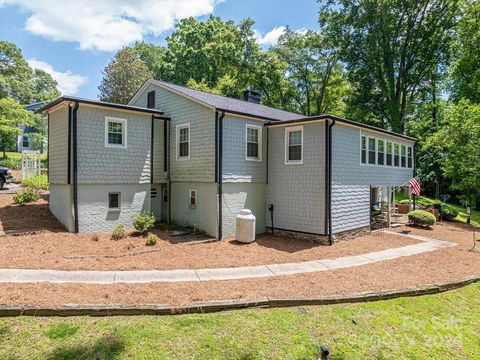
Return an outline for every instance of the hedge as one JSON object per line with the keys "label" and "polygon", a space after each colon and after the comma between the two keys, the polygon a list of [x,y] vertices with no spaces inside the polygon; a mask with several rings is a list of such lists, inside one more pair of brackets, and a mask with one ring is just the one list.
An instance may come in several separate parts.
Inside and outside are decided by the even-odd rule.
{"label": "hedge", "polygon": [[434,225],[436,223],[436,219],[434,215],[426,211],[422,210],[416,210],[409,213],[408,214],[408,218],[410,222],[414,225],[418,226],[427,227]]}

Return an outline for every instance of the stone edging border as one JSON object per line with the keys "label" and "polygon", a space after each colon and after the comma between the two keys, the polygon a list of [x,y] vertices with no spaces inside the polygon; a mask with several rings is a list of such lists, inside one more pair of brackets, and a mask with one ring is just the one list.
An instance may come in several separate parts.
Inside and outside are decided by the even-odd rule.
{"label": "stone edging border", "polygon": [[378,291],[358,293],[347,295],[297,298],[284,298],[264,297],[254,300],[224,300],[192,303],[179,307],[173,307],[169,305],[143,305],[139,306],[125,305],[84,305],[72,304],[48,308],[29,306],[12,306],[0,304],[0,317],[29,316],[121,316],[144,315],[171,315],[215,312],[248,308],[272,308],[298,306],[321,305],[366,302],[392,299],[402,297],[407,297],[434,294],[463,287],[480,281],[480,274],[452,282],[427,285],[404,290]]}

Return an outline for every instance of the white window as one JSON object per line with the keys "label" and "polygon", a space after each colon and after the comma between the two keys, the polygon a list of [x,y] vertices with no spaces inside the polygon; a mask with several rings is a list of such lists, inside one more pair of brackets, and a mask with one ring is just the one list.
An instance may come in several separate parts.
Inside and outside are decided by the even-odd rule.
{"label": "white window", "polygon": [[401,145],[401,167],[406,167],[406,147],[405,145]]}
{"label": "white window", "polygon": [[377,164],[380,165],[385,165],[385,141],[381,139],[378,139],[377,142]]}
{"label": "white window", "polygon": [[177,125],[176,130],[176,140],[177,144],[176,149],[176,160],[186,160],[190,159],[190,124],[183,124],[181,125]]}
{"label": "white window", "polygon": [[109,117],[105,117],[105,147],[123,148],[127,148],[127,120],[118,118]]}
{"label": "white window", "polygon": [[247,124],[246,127],[246,160],[253,161],[261,161],[262,157],[262,132],[260,126],[251,125]]}
{"label": "white window", "polygon": [[190,207],[195,208],[197,204],[196,198],[197,196],[197,191],[195,190],[190,190],[189,193],[189,203]]}
{"label": "white window", "polygon": [[368,141],[368,164],[376,164],[376,139],[374,138],[370,138],[369,136]]}
{"label": "white window", "polygon": [[394,146],[394,166],[399,167],[400,165],[400,148],[399,144],[395,143]]}
{"label": "white window", "polygon": [[298,127],[285,128],[285,142],[286,146],[285,153],[285,164],[303,164],[303,126],[296,126]]}
{"label": "white window", "polygon": [[408,168],[412,168],[413,164],[413,149],[410,145],[408,148]]}
{"label": "white window", "polygon": [[388,166],[392,166],[393,164],[393,147],[392,142],[387,142],[387,145],[386,150],[387,148],[386,157],[386,165]]}
{"label": "white window", "polygon": [[120,208],[120,193],[109,193],[108,196],[108,206],[109,210],[119,210]]}
{"label": "white window", "polygon": [[367,162],[367,140],[366,136],[361,136],[361,162],[362,164],[366,164]]}

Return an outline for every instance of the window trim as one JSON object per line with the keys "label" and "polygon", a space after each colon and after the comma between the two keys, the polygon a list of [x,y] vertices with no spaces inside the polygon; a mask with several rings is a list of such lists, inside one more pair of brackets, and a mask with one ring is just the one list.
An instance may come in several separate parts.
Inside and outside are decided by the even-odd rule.
{"label": "window trim", "polygon": [[[189,207],[192,208],[196,208],[197,204],[197,190],[191,189],[189,191]],[[194,203],[192,205],[192,199],[194,199]],[[191,195],[193,194],[194,196]]]}
{"label": "window trim", "polygon": [[[127,119],[107,116],[105,116],[105,147],[110,148],[123,149],[127,149]],[[110,144],[108,141],[108,125],[110,122],[123,124],[122,125],[122,143],[121,145],[117,144]]]}
{"label": "window trim", "polygon": [[[179,161],[185,161],[190,160],[191,150],[191,132],[190,123],[183,123],[185,124],[180,124],[176,126],[176,160]],[[180,130],[185,128],[189,129],[188,130],[188,156],[180,156]]]}
{"label": "window trim", "polygon": [[407,147],[405,144],[401,144],[400,147],[400,167],[405,168],[407,168]]}
{"label": "window trim", "polygon": [[[387,141],[385,139],[381,138],[376,138],[376,165],[381,166],[386,166],[386,143]],[[380,155],[379,147],[379,143],[382,142],[383,144],[383,154],[382,158],[383,160],[383,164],[379,164],[379,153]]]}
{"label": "window trim", "polygon": [[[285,129],[285,165],[301,165],[303,164],[304,156],[304,140],[303,136],[304,134],[303,129],[303,125],[299,125],[301,126],[287,127]],[[291,132],[295,132],[297,131],[301,131],[301,159],[299,160],[289,160],[288,155],[289,157],[289,133]]]}
{"label": "window trim", "polygon": [[[246,124],[245,129],[245,160],[248,161],[252,161],[261,162],[262,160],[262,127],[257,125],[250,124]],[[248,129],[253,129],[258,131],[258,143],[257,141],[258,149],[258,157],[252,157],[248,156]]]}
{"label": "window trim", "polygon": [[[109,192],[108,195],[108,211],[120,211],[121,209],[121,192]],[[110,207],[110,195],[118,195],[118,207]]]}

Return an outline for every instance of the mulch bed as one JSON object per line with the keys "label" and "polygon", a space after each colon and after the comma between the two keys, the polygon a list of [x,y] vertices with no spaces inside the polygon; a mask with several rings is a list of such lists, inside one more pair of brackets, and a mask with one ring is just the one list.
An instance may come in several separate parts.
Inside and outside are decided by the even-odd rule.
{"label": "mulch bed", "polygon": [[[385,291],[411,288],[439,282],[443,283],[480,274],[480,253],[469,252],[473,242],[471,229],[463,225],[451,223],[439,223],[431,230],[405,226],[404,229],[416,234],[457,243],[457,246],[411,256],[356,267],[320,272],[278,277],[223,281],[140,284],[91,285],[81,284],[0,284],[0,303],[11,305],[22,304],[41,306],[60,306],[64,304],[167,304],[178,306],[189,303],[216,300],[253,300],[263,297],[285,298],[352,294],[367,291]],[[216,243],[190,245],[182,244],[172,245],[167,238],[157,245],[162,251],[139,258],[127,256],[113,261],[96,261],[89,264],[84,261],[73,265],[78,269],[80,263],[88,269],[98,268],[107,269],[114,263],[116,269],[143,268],[150,256],[155,256],[149,261],[161,261],[160,265],[151,268],[166,268],[167,264],[173,268],[236,266],[253,264],[257,261],[272,263],[352,255],[406,244],[392,243],[388,236],[374,235],[335,244],[330,247],[267,236],[261,238],[257,243],[249,245],[238,245],[228,241]],[[76,236],[65,233],[50,232],[26,237],[9,236],[0,238],[1,267],[35,267],[42,263],[42,258],[48,259],[49,267],[63,269],[67,261],[52,255],[66,243],[63,255],[73,255],[88,246],[87,242],[111,251],[132,241],[141,249],[146,249],[143,239],[134,237],[120,242],[110,241],[105,233],[98,242],[94,242],[86,235]],[[182,251],[190,252],[184,255]]]}
{"label": "mulch bed", "polygon": [[88,234],[77,235],[66,232],[58,221],[50,214],[46,197],[33,204],[25,205],[9,205],[8,195],[1,195],[0,200],[0,221],[10,229],[16,226],[23,230],[36,230],[40,232],[17,236],[10,235],[0,237],[0,268],[56,269],[61,270],[142,270],[165,269],[188,269],[230,267],[295,262],[354,255],[417,243],[415,240],[391,235],[374,234],[357,238],[353,241],[342,241],[332,246],[321,245],[310,241],[305,241],[284,237],[268,235],[259,236],[257,242],[250,244],[240,244],[233,240],[195,244],[177,243],[178,238],[170,236],[166,231],[155,230],[160,239],[155,246],[146,246],[144,238],[132,232],[125,239],[114,241],[108,233]]}

